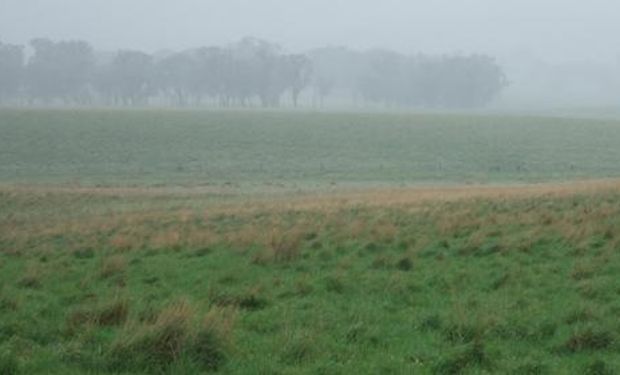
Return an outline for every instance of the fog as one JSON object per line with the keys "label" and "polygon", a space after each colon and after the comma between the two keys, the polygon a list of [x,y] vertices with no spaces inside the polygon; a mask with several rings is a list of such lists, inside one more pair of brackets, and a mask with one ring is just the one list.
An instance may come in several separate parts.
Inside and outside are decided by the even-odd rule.
{"label": "fog", "polygon": [[204,46],[226,45],[250,36],[279,44],[290,53],[301,53],[326,46],[346,46],[354,50],[389,49],[404,54],[483,54],[494,57],[502,67],[510,84],[491,105],[500,108],[517,108],[521,106],[608,106],[620,101],[620,44],[616,41],[620,32],[620,24],[617,20],[620,4],[612,0],[526,0],[506,2],[494,0],[440,0],[428,1],[396,0],[372,1],[362,0],[230,0],[222,1],[200,0],[155,1],[146,0],[0,0],[0,42],[27,45],[32,38],[45,37],[54,40],[85,40],[101,51],[115,51],[119,49],[135,49],[154,53],[160,51],[177,51]]}
{"label": "fog", "polygon": [[502,57],[524,53],[551,60],[588,59],[610,61],[620,56],[620,46],[617,42],[620,26],[617,20],[620,4],[613,0],[525,0],[508,2],[492,0],[435,0],[431,1],[393,0],[375,1],[361,0],[229,0],[223,1],[199,0],[155,1],[147,0],[1,0],[0,5],[0,34],[3,40],[24,43],[35,37],[49,37],[55,39],[84,39],[104,49],[133,48],[150,50],[175,49],[232,42],[249,35],[271,40],[291,49],[302,50],[329,45],[345,45],[356,48],[384,47],[406,52],[483,52]]}

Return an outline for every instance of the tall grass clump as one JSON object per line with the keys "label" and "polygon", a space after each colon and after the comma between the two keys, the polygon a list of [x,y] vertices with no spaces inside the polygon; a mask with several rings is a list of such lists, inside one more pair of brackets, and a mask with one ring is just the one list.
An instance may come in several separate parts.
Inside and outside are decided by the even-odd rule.
{"label": "tall grass clump", "polygon": [[233,309],[215,308],[209,311],[200,323],[196,319],[197,313],[191,304],[184,299],[162,310],[157,316],[154,321],[135,325],[129,324],[113,344],[108,354],[111,371],[132,371],[155,372],[165,371],[175,364],[181,361],[194,363],[206,371],[214,371],[219,369],[224,363],[232,346],[232,333],[235,317]]}
{"label": "tall grass clump", "polygon": [[300,258],[301,254],[302,246],[304,239],[307,234],[302,230],[298,228],[293,228],[289,230],[282,228],[274,228],[267,237],[262,250],[255,254],[252,263],[265,265],[271,263],[275,263],[284,264],[292,262]]}
{"label": "tall grass clump", "polygon": [[127,261],[124,256],[120,255],[113,255],[104,259],[101,263],[99,274],[101,278],[108,278],[112,277],[116,275],[122,275],[126,271],[127,267]]}
{"label": "tall grass clump", "polygon": [[115,297],[114,299],[101,305],[88,308],[83,308],[75,310],[68,315],[67,320],[67,325],[70,332],[77,332],[82,326],[87,325],[102,327],[122,326],[128,319],[130,311],[130,303],[128,299],[120,297]]}
{"label": "tall grass clump", "polygon": [[18,281],[18,286],[25,288],[37,289],[42,287],[42,271],[40,266],[33,264],[27,265],[27,267],[21,277]]}
{"label": "tall grass clump", "polygon": [[446,357],[438,362],[433,369],[432,373],[439,375],[461,374],[473,367],[488,369],[490,369],[492,364],[491,359],[482,341],[476,340]]}

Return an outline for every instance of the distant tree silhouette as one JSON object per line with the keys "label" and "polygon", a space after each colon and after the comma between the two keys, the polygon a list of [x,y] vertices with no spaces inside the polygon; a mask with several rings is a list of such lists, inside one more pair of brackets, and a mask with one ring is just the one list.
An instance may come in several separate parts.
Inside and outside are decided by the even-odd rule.
{"label": "distant tree silhouette", "polygon": [[22,47],[0,43],[0,102],[18,101],[26,96],[30,103],[37,104],[144,106],[153,103],[181,106],[210,104],[226,107],[242,107],[258,105],[272,108],[287,104],[297,107],[304,92],[310,91],[315,105],[323,105],[326,99],[332,95],[348,96],[352,101],[385,106],[449,108],[478,107],[488,104],[507,84],[501,68],[491,57],[483,55],[429,56],[421,54],[410,56],[387,50],[356,51],[341,47],[330,47],[313,50],[305,54],[286,54],[279,45],[255,38],[244,38],[238,42],[225,46],[202,47],[183,51],[159,53],[154,55],[132,50],[117,51],[112,54],[95,54],[92,47],[84,41],[65,41],[55,42],[48,39],[35,39],[31,41],[32,55],[25,63]]}
{"label": "distant tree silhouette", "polygon": [[58,98],[66,104],[83,104],[88,102],[89,94],[88,89],[95,64],[94,52],[91,46],[83,41],[68,41],[54,42],[48,39],[33,39],[30,43],[34,51],[34,55],[30,59],[26,68],[26,81],[27,91],[31,98],[48,102]]}
{"label": "distant tree silhouette", "polygon": [[19,46],[0,43],[0,104],[12,98],[17,98],[20,94],[20,90],[23,84],[24,72],[24,57],[23,48]]}

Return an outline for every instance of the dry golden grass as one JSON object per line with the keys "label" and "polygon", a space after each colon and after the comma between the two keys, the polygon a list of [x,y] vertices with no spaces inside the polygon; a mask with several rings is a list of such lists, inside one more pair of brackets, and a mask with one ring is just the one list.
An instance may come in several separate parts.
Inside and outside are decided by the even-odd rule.
{"label": "dry golden grass", "polygon": [[[2,251],[14,249],[50,250],[54,248],[54,238],[63,238],[65,248],[72,251],[88,248],[122,252],[142,248],[167,249],[193,249],[225,244],[242,252],[258,246],[265,250],[255,261],[285,261],[295,259],[305,239],[320,233],[329,233],[332,240],[336,242],[354,239],[381,243],[400,238],[422,246],[428,239],[414,232],[402,233],[403,226],[392,213],[414,213],[432,225],[439,236],[467,234],[471,247],[477,247],[489,236],[501,237],[499,233],[487,233],[485,228],[515,226],[539,227],[557,233],[573,243],[597,234],[611,240],[616,234],[616,226],[607,222],[619,212],[613,204],[603,202],[594,210],[585,205],[568,212],[559,212],[551,206],[555,199],[581,195],[592,197],[620,191],[620,180],[597,180],[565,183],[501,186],[468,186],[354,190],[271,196],[239,196],[215,200],[203,200],[205,192],[200,190],[135,189],[35,188],[0,187],[0,191],[18,199],[46,200],[51,207],[60,206],[46,214],[22,212],[0,217],[0,235],[7,246]],[[493,202],[498,205],[536,198],[539,205],[519,210],[496,211],[480,216],[478,210],[480,202]],[[118,258],[102,267],[102,274],[125,268],[125,264]],[[105,210],[88,209],[92,203],[102,199]],[[80,214],[65,213],[63,203],[75,208]],[[168,199],[177,202],[172,207],[167,203]],[[345,215],[355,209],[356,215]]]}
{"label": "dry golden grass", "polygon": [[[10,197],[16,197],[27,194],[43,200],[55,195],[66,195],[76,197],[150,198],[213,198],[213,194],[219,194],[217,202],[209,204],[209,215],[217,214],[244,213],[279,210],[287,211],[296,210],[337,210],[348,207],[365,206],[396,207],[424,202],[443,202],[477,198],[494,199],[509,199],[541,196],[560,197],[583,193],[594,193],[620,189],[620,179],[599,179],[553,183],[518,184],[504,185],[466,185],[421,187],[344,189],[320,192],[311,191],[300,193],[283,192],[279,194],[259,193],[250,195],[224,188],[201,187],[189,188],[106,188],[63,187],[38,185],[34,186],[0,186],[0,192]],[[177,217],[192,217],[191,210],[186,209],[176,212]]]}

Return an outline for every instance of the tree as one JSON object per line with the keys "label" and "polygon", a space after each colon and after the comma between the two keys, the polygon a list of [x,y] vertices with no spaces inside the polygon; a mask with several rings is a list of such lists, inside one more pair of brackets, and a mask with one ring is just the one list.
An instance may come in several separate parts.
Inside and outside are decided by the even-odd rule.
{"label": "tree", "polygon": [[233,62],[232,86],[234,95],[239,103],[243,105],[250,97],[257,96],[264,107],[278,107],[282,95],[286,89],[282,75],[278,75],[278,71],[281,66],[281,50],[279,46],[256,38],[245,38],[231,47]]}
{"label": "tree", "polygon": [[89,85],[95,65],[95,60],[92,47],[84,41],[68,41],[54,42],[48,39],[33,39],[30,44],[34,50],[34,54],[29,61],[27,68],[28,80],[28,91],[32,98],[38,98],[48,102],[60,97],[65,103],[82,103],[88,100],[89,90]]}
{"label": "tree", "polygon": [[311,79],[312,73],[312,65],[310,60],[304,55],[297,54],[293,55],[283,56],[284,64],[283,73],[285,76],[285,80],[290,90],[294,106],[297,107],[300,93],[307,87]]}
{"label": "tree", "polygon": [[155,72],[152,83],[165,93],[173,96],[177,105],[184,106],[188,104],[188,98],[192,93],[195,96],[201,95],[196,88],[195,81],[199,73],[198,62],[191,52],[183,52],[179,53],[174,53],[157,62],[155,68]]}
{"label": "tree", "polygon": [[24,64],[24,59],[23,48],[19,46],[7,44],[2,44],[0,41],[0,104],[7,100],[18,96],[22,84]]}
{"label": "tree", "polygon": [[105,80],[108,81],[108,86],[117,103],[121,103],[124,105],[143,105],[147,103],[149,97],[154,91],[152,79],[153,77],[153,58],[149,55],[139,51],[126,50],[118,52],[115,58],[105,70]]}
{"label": "tree", "polygon": [[198,49],[193,52],[196,63],[196,69],[193,81],[193,86],[196,92],[202,97],[211,98],[220,103],[224,102],[223,97],[231,93],[230,84],[232,73],[232,58],[231,53],[224,48],[218,47],[204,47]]}
{"label": "tree", "polygon": [[506,79],[501,69],[492,58],[484,55],[460,56],[406,56],[388,51],[375,51],[365,56],[366,68],[359,80],[359,91],[366,101],[387,105],[452,108],[480,107],[490,102],[506,85]]}

